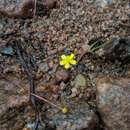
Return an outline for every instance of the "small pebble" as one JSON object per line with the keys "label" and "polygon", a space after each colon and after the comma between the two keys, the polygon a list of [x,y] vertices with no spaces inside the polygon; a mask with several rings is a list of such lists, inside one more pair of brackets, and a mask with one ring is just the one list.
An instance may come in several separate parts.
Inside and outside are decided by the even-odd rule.
{"label": "small pebble", "polygon": [[64,82],[61,82],[60,85],[60,89],[63,90],[65,89],[66,85]]}
{"label": "small pebble", "polygon": [[81,86],[79,87],[85,87],[86,85],[86,80],[84,76],[85,75],[79,74],[78,74],[75,79],[74,81],[74,85],[77,87]]}
{"label": "small pebble", "polygon": [[63,81],[66,82],[69,80],[69,76],[68,72],[62,69],[63,70],[58,70],[56,73],[56,81],[59,82]]}
{"label": "small pebble", "polygon": [[70,96],[71,98],[76,97],[78,93],[79,93],[77,87],[76,89],[75,87],[71,89],[72,93]]}
{"label": "small pebble", "polygon": [[113,3],[113,0],[96,0],[96,6],[98,7],[102,7],[102,8],[107,6]]}
{"label": "small pebble", "polygon": [[49,67],[47,63],[41,63],[39,66],[39,70],[44,73],[48,72],[49,71]]}
{"label": "small pebble", "polygon": [[48,65],[50,69],[52,69],[54,65],[53,61],[49,61]]}
{"label": "small pebble", "polygon": [[1,54],[11,56],[14,54],[13,48],[11,47],[4,47],[6,48],[1,48],[0,51]]}

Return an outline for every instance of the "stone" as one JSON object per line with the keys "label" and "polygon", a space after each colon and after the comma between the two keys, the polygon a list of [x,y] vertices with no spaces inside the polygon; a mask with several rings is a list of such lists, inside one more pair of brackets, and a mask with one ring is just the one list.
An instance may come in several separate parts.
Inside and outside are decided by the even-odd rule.
{"label": "stone", "polygon": [[60,88],[62,91],[65,90],[66,86],[67,85],[63,82],[60,83]]}
{"label": "stone", "polygon": [[98,110],[100,114],[102,119],[106,126],[108,130],[130,130],[130,79],[128,78],[116,78],[118,79],[110,78],[99,78],[97,82],[97,104]]}
{"label": "stone", "polygon": [[20,18],[21,17],[28,17],[32,16],[33,11],[32,11],[34,7],[34,0],[12,0],[14,1],[10,0],[0,0],[0,14],[4,15],[8,17]]}
{"label": "stone", "polygon": [[[0,15],[2,15],[13,18],[22,18],[31,17],[33,16],[33,12],[35,5],[35,0],[0,0]],[[39,1],[37,0],[37,5],[36,3],[37,9],[39,5],[40,6],[44,9],[43,10],[46,8],[47,9],[51,9],[55,7],[56,7],[56,5],[57,1],[55,0],[43,0]]]}
{"label": "stone", "polygon": [[59,69],[56,73],[56,77],[55,75],[56,79],[56,81],[59,82],[64,81],[62,82],[67,82],[69,79],[69,73],[66,71],[62,69],[60,71]]}
{"label": "stone", "polygon": [[79,74],[75,77],[74,83],[75,87],[85,87],[86,85],[86,80],[84,76],[85,75]]}
{"label": "stone", "polygon": [[49,71],[49,67],[47,63],[41,63],[37,66],[39,67],[39,71],[43,72],[44,73],[48,72]]}
{"label": "stone", "polygon": [[78,88],[75,87],[71,89],[71,93],[72,92],[70,96],[72,98],[77,96],[80,92],[78,89]]}
{"label": "stone", "polygon": [[126,63],[130,63],[130,37],[126,38],[114,38],[108,42],[108,43],[104,45],[103,49],[105,58],[108,60],[114,61],[116,60]]}
{"label": "stone", "polygon": [[13,48],[9,46],[10,47],[6,47],[0,48],[0,53],[4,55],[11,56],[14,54]]}
{"label": "stone", "polygon": [[114,0],[96,0],[95,3],[97,7],[102,7],[102,8],[107,6],[113,3]]}
{"label": "stone", "polygon": [[55,8],[57,4],[57,0],[43,0],[43,3],[44,7],[48,8],[49,9]]}
{"label": "stone", "polygon": [[96,130],[96,129],[98,126],[98,120],[97,116],[89,107],[87,103],[83,102],[72,102],[70,101],[68,106],[69,108],[69,112],[66,114],[65,114],[58,112],[53,115],[52,119],[53,125],[57,126],[56,127],[56,130]]}
{"label": "stone", "polygon": [[[0,130],[7,130],[11,129],[9,127],[14,130],[22,129],[24,125],[24,120],[22,116],[20,116],[21,112],[22,112],[21,109],[23,109],[24,111],[25,105],[29,104],[29,96],[28,92],[29,86],[26,80],[25,82],[19,77],[15,77],[14,75],[10,76],[6,75],[5,78],[0,77]],[[24,114],[23,112],[22,114]]]}

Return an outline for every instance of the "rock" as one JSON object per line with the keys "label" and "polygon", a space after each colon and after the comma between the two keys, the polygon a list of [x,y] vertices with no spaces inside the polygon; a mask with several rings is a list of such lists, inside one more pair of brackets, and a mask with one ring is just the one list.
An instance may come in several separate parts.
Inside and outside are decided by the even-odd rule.
{"label": "rock", "polygon": [[59,82],[63,81],[66,82],[69,80],[69,73],[66,71],[62,69],[60,71],[59,69],[56,73],[56,77],[55,75],[56,79],[56,81]]}
{"label": "rock", "polygon": [[87,88],[84,92],[84,98],[87,100],[93,99],[92,100],[96,99],[96,94],[95,90],[94,90],[91,88]]}
{"label": "rock", "polygon": [[67,85],[63,82],[60,83],[60,88],[62,91],[65,90],[66,86]]}
{"label": "rock", "polygon": [[108,129],[109,130],[130,130],[130,79],[128,78],[119,78],[115,79],[111,78],[102,78],[98,80],[97,85],[97,104],[99,112],[101,115],[101,117],[105,124]]}
{"label": "rock", "polygon": [[[7,109],[13,107],[17,107],[22,106],[25,102],[25,104],[28,103],[29,99],[28,90],[29,87],[27,83],[26,82],[21,80],[16,77],[10,77],[6,76],[7,79],[0,78],[0,98],[2,102],[0,102],[0,114],[3,113],[4,110],[5,112],[7,107]],[[6,108],[5,107],[3,106],[6,106]],[[3,101],[3,105],[2,103]]]}
{"label": "rock", "polygon": [[107,59],[113,61],[118,60],[122,62],[129,63],[130,63],[130,38],[115,38],[111,40],[108,44],[104,45],[103,50],[104,50],[104,54],[106,58]]}
{"label": "rock", "polygon": [[[21,74],[15,75],[16,73],[15,71],[12,75],[12,72],[10,76],[10,74],[6,74],[5,73],[3,77],[1,73],[0,80],[0,130],[22,130],[25,125],[27,122],[27,120],[33,119],[33,118],[35,114],[33,109],[31,105],[30,106],[29,89],[29,85],[28,80],[26,80],[19,75]],[[51,90],[46,90],[45,87],[40,85],[41,84],[39,81],[39,84],[36,89],[36,92],[39,94],[44,93],[48,94],[50,92],[51,96],[55,95],[53,94],[49,91]],[[56,91],[56,86],[55,89],[52,85],[53,89],[53,93]]]}
{"label": "rock", "polygon": [[74,82],[75,87],[85,87],[86,85],[86,80],[84,76],[85,75],[79,74],[78,74],[75,79]]}
{"label": "rock", "polygon": [[77,96],[80,92],[78,89],[78,88],[75,87],[71,89],[71,93],[72,92],[70,96],[72,98]]}
{"label": "rock", "polygon": [[82,102],[78,102],[74,103],[73,101],[73,104],[70,100],[69,105],[69,109],[70,109],[68,114],[64,114],[57,112],[57,113],[53,115],[52,119],[53,123],[56,127],[56,130],[94,130],[98,127],[97,125],[98,123],[98,119],[95,113],[91,110],[90,109],[88,105],[86,104],[88,103]]}
{"label": "rock", "polygon": [[27,123],[26,127],[22,130],[31,130],[35,127],[35,123]]}
{"label": "rock", "polygon": [[96,0],[95,3],[97,7],[105,7],[113,3],[113,0]]}
{"label": "rock", "polygon": [[46,7],[48,9],[50,9],[55,8],[57,4],[57,0],[43,0],[43,4],[45,8]]}
{"label": "rock", "polygon": [[54,65],[54,62],[50,60],[48,63],[49,68],[52,69],[53,69]]}
{"label": "rock", "polygon": [[14,54],[13,48],[9,46],[9,47],[0,48],[0,53],[4,55],[11,56]]}
{"label": "rock", "polygon": [[7,130],[11,129],[9,127],[14,130],[22,129],[25,123],[23,117],[21,117],[21,112],[23,112],[22,115],[25,114],[23,110],[24,110],[25,106],[25,105],[29,104],[29,95],[27,94],[28,92],[29,84],[28,86],[27,81],[23,82],[20,78],[15,77],[14,75],[10,76],[7,76],[6,74],[5,78],[0,77],[0,130]]}
{"label": "rock", "polygon": [[[25,18],[27,17],[31,17],[33,16],[33,12],[35,5],[35,0],[12,0],[14,1],[10,0],[0,0],[0,14],[4,15],[8,17],[21,18],[21,17]],[[48,8],[46,9],[51,9],[55,7],[56,6],[56,2],[58,1],[54,0],[43,0],[41,1],[37,1],[37,6],[41,6],[43,9]]]}
{"label": "rock", "polygon": [[16,0],[10,1],[12,0],[5,0],[7,1],[3,0],[0,0],[0,14],[10,17],[16,17],[14,18],[23,17],[28,17],[32,16],[33,11],[32,11],[34,7],[34,0]]}
{"label": "rock", "polygon": [[39,71],[43,72],[44,73],[48,72],[49,71],[49,67],[47,63],[41,63],[37,66],[39,67]]}

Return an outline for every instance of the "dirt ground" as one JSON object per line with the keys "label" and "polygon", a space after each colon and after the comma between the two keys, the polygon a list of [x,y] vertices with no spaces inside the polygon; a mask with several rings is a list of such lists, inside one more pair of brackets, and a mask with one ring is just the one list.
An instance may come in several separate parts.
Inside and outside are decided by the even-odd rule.
{"label": "dirt ground", "polygon": [[[0,106],[2,115],[0,120],[1,130],[21,130],[29,123],[34,121],[35,114],[29,101],[29,86],[28,76],[23,65],[20,60],[17,50],[16,44],[20,45],[26,53],[24,55],[34,79],[37,94],[46,98],[50,101],[60,106],[68,105],[72,101],[87,102],[94,111],[96,108],[96,91],[95,82],[98,77],[103,76],[111,76],[118,77],[130,74],[129,64],[123,64],[118,61],[111,62],[105,60],[103,56],[99,56],[98,53],[88,52],[88,46],[97,41],[103,44],[108,42],[115,37],[128,37],[130,34],[130,5],[129,0],[121,0],[109,6],[102,8],[98,8],[94,3],[90,3],[85,0],[61,0],[58,2],[59,6],[53,9],[48,10],[45,12],[37,12],[35,17],[30,19],[11,19],[4,17],[0,17],[0,46],[1,50],[0,57],[0,102]],[[60,56],[63,54],[69,54],[74,52],[78,64],[70,69],[66,71],[63,67],[59,65]],[[42,101],[37,101],[40,112],[40,116],[42,121],[48,122],[46,113],[51,110],[53,111],[53,107]],[[78,93],[74,89],[77,83],[75,78],[79,74],[83,76],[83,81],[85,77],[85,86],[79,88]],[[100,125],[100,130],[104,129],[101,123]],[[51,118],[55,112],[51,112]],[[8,121],[14,117],[14,120]]]}

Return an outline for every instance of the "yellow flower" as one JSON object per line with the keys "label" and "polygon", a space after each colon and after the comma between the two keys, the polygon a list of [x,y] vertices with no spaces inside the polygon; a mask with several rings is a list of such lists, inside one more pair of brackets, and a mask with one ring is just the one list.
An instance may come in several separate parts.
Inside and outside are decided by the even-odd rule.
{"label": "yellow flower", "polygon": [[65,69],[69,69],[71,66],[72,65],[76,65],[77,63],[77,62],[74,58],[74,54],[72,52],[71,54],[66,56],[67,55],[63,55],[61,56],[60,65],[64,66]]}
{"label": "yellow flower", "polygon": [[62,110],[62,111],[64,114],[68,113],[68,108],[66,107],[65,106]]}

